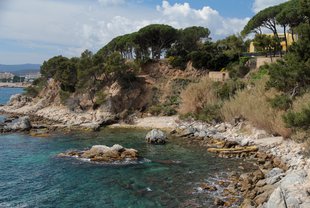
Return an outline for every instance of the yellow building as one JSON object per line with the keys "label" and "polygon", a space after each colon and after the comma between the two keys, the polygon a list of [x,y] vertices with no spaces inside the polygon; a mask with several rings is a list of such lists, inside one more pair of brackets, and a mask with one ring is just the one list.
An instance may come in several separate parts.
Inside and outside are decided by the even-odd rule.
{"label": "yellow building", "polygon": [[[294,39],[293,41],[293,37],[292,34],[288,33],[286,34],[287,40],[287,44],[288,46],[292,45],[295,39],[295,41],[296,41],[298,37],[296,36],[298,35],[294,35]],[[282,51],[286,51],[286,45],[284,35],[285,34],[281,33],[277,35],[279,36],[281,42],[282,50]],[[255,47],[254,44],[253,40],[250,44],[249,51],[249,53],[253,53],[258,52]],[[272,37],[275,35],[273,34],[265,34]]]}

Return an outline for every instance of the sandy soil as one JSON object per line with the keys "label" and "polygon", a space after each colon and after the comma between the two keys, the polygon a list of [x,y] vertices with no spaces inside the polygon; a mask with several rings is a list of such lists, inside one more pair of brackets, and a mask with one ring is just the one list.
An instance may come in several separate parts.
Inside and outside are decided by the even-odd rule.
{"label": "sandy soil", "polygon": [[152,129],[154,128],[167,130],[171,130],[176,128],[178,124],[179,120],[178,116],[163,116],[161,117],[151,117],[139,118],[135,120],[134,124],[127,124],[123,123],[115,124],[108,126],[111,128],[141,128]]}

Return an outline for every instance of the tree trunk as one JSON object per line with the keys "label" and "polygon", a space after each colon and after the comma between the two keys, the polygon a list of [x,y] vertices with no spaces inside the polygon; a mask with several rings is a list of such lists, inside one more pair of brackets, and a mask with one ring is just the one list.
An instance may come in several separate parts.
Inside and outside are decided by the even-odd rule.
{"label": "tree trunk", "polygon": [[286,25],[283,26],[284,30],[284,36],[285,40],[286,50],[284,51],[288,52],[288,47],[287,36],[286,29]]}
{"label": "tree trunk", "polygon": [[292,39],[294,43],[295,41],[294,34],[294,30],[295,29],[291,28],[292,32]]}

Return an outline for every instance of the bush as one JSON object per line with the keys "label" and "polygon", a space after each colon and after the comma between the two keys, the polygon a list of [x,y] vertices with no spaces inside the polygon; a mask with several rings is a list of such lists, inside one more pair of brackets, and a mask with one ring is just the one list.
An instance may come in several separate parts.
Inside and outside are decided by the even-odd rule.
{"label": "bush", "polygon": [[287,125],[289,127],[293,128],[295,131],[306,130],[310,128],[310,92],[306,93],[302,96],[297,98],[296,99],[293,103],[292,108],[287,114],[283,116],[284,121]]}
{"label": "bush", "polygon": [[209,78],[205,77],[198,83],[189,84],[187,88],[181,93],[181,98],[182,102],[180,106],[179,113],[182,114],[195,113],[193,114],[199,113],[207,106],[214,105],[218,104],[220,100],[218,98],[213,86],[214,82],[212,82]]}
{"label": "bush", "polygon": [[68,100],[70,96],[70,92],[65,91],[61,90],[59,92],[60,100],[63,105],[66,105],[67,104],[67,100]]}
{"label": "bush", "polygon": [[231,79],[232,78],[243,78],[249,73],[250,69],[249,67],[244,65],[240,63],[235,63],[233,64],[232,64],[226,67],[227,70],[229,71]]}
{"label": "bush", "polygon": [[221,114],[223,118],[227,121],[231,121],[235,118],[242,117],[251,122],[255,126],[259,128],[263,129],[273,134],[279,134],[285,137],[289,136],[291,132],[285,125],[282,119],[283,111],[278,110],[271,107],[269,100],[279,94],[274,90],[265,91],[265,85],[268,80],[266,77],[262,79],[255,82],[255,86],[253,86],[249,89],[240,90],[236,94],[232,99],[225,101],[221,109]]}
{"label": "bush", "polygon": [[188,59],[181,56],[170,56],[168,59],[169,64],[174,68],[178,68],[182,70],[185,70],[187,65]]}
{"label": "bush", "polygon": [[274,98],[270,99],[270,103],[273,108],[281,110],[287,110],[291,107],[292,103],[292,101],[290,97],[284,94],[280,94],[282,95],[276,95]]}
{"label": "bush", "polygon": [[239,80],[229,80],[225,82],[215,82],[214,85],[215,90],[218,97],[222,100],[226,100],[233,96],[237,91],[242,89],[245,87],[245,83]]}
{"label": "bush", "polygon": [[36,88],[38,87],[30,86],[24,89],[24,94],[27,96],[29,96],[33,98],[37,96],[38,96],[39,92],[40,91]]}
{"label": "bush", "polygon": [[182,101],[179,110],[179,112],[183,118],[188,117],[192,117],[196,119],[208,122],[221,120],[220,115],[220,111],[219,111],[221,103],[220,99],[217,95],[215,88],[215,84],[209,79],[205,77],[200,82],[191,84],[181,93],[181,99]]}
{"label": "bush", "polygon": [[220,106],[218,105],[206,105],[203,110],[199,113],[195,115],[193,115],[195,119],[206,122],[210,122],[209,123],[214,121],[217,122],[221,121],[220,110]]}
{"label": "bush", "polygon": [[299,112],[290,111],[285,115],[283,117],[284,121],[287,125],[288,127],[293,128],[298,128],[303,129],[305,130],[310,128],[310,102],[308,106],[309,107],[304,108]]}
{"label": "bush", "polygon": [[95,105],[98,106],[99,106],[105,103],[107,98],[106,92],[105,94],[103,91],[98,91],[97,93],[96,91],[95,97],[96,97],[95,101]]}
{"label": "bush", "polygon": [[138,80],[137,79],[137,78],[135,73],[133,72],[126,72],[121,74],[120,74],[118,78],[119,84],[120,84],[122,88],[127,89],[131,89],[133,87],[132,83]]}

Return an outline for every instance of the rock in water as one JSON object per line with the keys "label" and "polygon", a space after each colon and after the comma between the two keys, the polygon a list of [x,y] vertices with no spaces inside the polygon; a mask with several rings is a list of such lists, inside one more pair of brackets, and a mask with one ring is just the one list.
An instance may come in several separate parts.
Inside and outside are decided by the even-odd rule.
{"label": "rock in water", "polygon": [[105,163],[114,163],[116,162],[125,163],[129,161],[131,162],[138,161],[139,158],[138,151],[134,149],[129,149],[125,148],[118,144],[116,144],[111,147],[110,147],[103,145],[93,145],[91,149],[84,151],[70,151],[65,153],[61,153],[57,156],[64,157],[75,157],[83,159],[87,159],[91,161]]}
{"label": "rock in water", "polygon": [[19,118],[15,121],[11,123],[9,123],[3,128],[7,131],[26,131],[31,129],[32,128],[30,118],[28,116],[24,116]]}
{"label": "rock in water", "polygon": [[145,138],[148,143],[153,144],[165,144],[166,142],[167,137],[165,133],[163,131],[156,129],[154,129],[147,133],[147,134]]}

